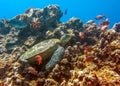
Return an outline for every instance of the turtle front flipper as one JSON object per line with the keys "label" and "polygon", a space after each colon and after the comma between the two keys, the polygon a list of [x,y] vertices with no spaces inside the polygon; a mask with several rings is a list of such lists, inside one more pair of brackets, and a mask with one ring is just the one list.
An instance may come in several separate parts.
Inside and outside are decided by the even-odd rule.
{"label": "turtle front flipper", "polygon": [[64,52],[64,48],[60,46],[58,48],[54,53],[49,62],[45,65],[45,69],[47,70],[52,67],[58,62],[60,61],[62,57]]}

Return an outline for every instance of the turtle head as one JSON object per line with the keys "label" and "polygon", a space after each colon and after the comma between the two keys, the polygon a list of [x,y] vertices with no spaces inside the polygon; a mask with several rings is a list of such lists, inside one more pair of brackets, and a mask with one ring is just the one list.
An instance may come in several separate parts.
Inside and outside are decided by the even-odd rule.
{"label": "turtle head", "polygon": [[62,46],[63,45],[64,45],[69,42],[72,37],[72,35],[70,34],[66,34],[64,35],[60,38]]}

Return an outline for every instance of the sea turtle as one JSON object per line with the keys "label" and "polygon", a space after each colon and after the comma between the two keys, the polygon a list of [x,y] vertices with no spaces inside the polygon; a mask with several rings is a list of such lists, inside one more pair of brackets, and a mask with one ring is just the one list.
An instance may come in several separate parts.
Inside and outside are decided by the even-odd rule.
{"label": "sea turtle", "polygon": [[[52,67],[58,62],[60,61],[64,52],[64,48],[63,46],[71,39],[71,35],[70,34],[66,34],[64,35],[59,39],[52,38],[52,39],[45,40],[35,45],[29,49],[22,55],[20,56],[19,60],[23,62],[26,62],[34,64],[41,64],[41,62],[37,62],[40,61],[42,60],[42,65],[43,64],[46,66],[44,67],[46,70]],[[35,57],[40,57],[39,60]]]}

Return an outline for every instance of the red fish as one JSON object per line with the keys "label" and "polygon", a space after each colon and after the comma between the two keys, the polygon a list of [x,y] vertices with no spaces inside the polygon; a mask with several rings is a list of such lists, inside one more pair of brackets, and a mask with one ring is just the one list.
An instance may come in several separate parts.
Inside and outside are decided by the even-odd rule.
{"label": "red fish", "polygon": [[37,22],[33,22],[30,24],[32,28],[40,28],[41,27],[41,23]]}
{"label": "red fish", "polygon": [[38,65],[42,64],[42,56],[38,55],[36,57],[38,64]]}
{"label": "red fish", "polygon": [[83,38],[84,40],[85,36],[84,32],[79,32],[79,36],[82,40]]}

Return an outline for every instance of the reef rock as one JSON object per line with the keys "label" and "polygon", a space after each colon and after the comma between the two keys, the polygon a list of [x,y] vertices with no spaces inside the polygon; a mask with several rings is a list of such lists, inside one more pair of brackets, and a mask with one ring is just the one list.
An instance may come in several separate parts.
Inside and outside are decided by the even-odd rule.
{"label": "reef rock", "polygon": [[7,25],[5,25],[3,20],[1,21],[0,22],[0,34],[8,34],[10,30],[10,27]]}
{"label": "reef rock", "polygon": [[66,24],[68,28],[70,28],[78,30],[82,29],[82,25],[83,25],[82,21],[78,18],[72,17],[69,21],[68,20]]}
{"label": "reef rock", "polygon": [[14,19],[17,19],[28,23],[29,24],[32,22],[39,22],[43,25],[47,26],[48,27],[56,25],[59,21],[60,17],[61,19],[62,13],[59,7],[60,6],[54,5],[50,5],[48,6],[43,9],[33,8],[29,8],[31,9],[26,10],[24,14],[17,15]]}
{"label": "reef rock", "polygon": [[[62,13],[58,5],[49,5],[43,9],[33,8],[31,8],[25,11],[25,13],[18,15],[12,19],[8,21],[5,19],[1,21],[0,22],[0,86],[119,86],[120,84],[120,25],[119,23],[115,24],[113,28],[110,30],[101,30],[101,27],[95,23],[97,21],[90,20],[83,25],[82,21],[78,18],[73,17],[68,21],[65,23],[60,22],[60,19],[62,15]],[[58,61],[54,66],[54,67],[47,70],[43,70],[42,68],[46,64],[42,64],[40,59],[35,58],[37,54],[35,54],[38,48],[38,47],[35,48],[35,52],[30,53],[31,55],[34,54],[33,58],[35,62],[38,60],[39,62],[38,67],[35,63],[34,65],[30,64],[30,65],[24,62],[19,61],[22,54],[24,54],[27,50],[27,56],[29,53],[29,49],[35,45],[36,44],[42,41],[53,38],[57,38],[58,39],[65,34],[69,34],[72,35],[72,39],[64,46],[65,49],[64,54],[61,58],[61,61]],[[49,53],[48,49],[47,52],[44,52],[47,56]],[[58,53],[53,55],[53,57],[57,55],[58,55]],[[41,51],[39,51],[39,54],[42,54]],[[46,59],[44,63],[48,62]],[[50,45],[46,42],[48,45],[45,46],[45,47]],[[83,33],[82,35],[78,33]],[[28,67],[31,65],[33,67]],[[58,45],[62,45],[61,43]],[[52,50],[51,45],[50,47]],[[32,63],[32,59],[31,62],[29,63]],[[42,45],[41,48],[43,47]]]}

